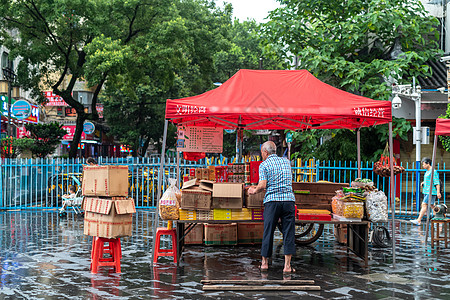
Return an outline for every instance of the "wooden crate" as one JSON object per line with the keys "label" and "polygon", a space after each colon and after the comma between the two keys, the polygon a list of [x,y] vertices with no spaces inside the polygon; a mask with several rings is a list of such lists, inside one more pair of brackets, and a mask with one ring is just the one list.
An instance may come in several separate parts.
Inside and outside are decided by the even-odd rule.
{"label": "wooden crate", "polygon": [[310,194],[295,194],[295,201],[298,208],[299,209],[325,209],[331,211],[331,204],[332,198],[336,195],[334,194],[328,193],[326,194],[312,193]]}
{"label": "wooden crate", "polygon": [[330,193],[335,194],[335,191],[343,188],[344,187],[349,187],[349,183],[344,183],[312,182],[294,182],[292,183],[293,189],[294,191],[303,190],[309,190],[311,194],[312,193],[320,193],[318,194],[326,193]]}

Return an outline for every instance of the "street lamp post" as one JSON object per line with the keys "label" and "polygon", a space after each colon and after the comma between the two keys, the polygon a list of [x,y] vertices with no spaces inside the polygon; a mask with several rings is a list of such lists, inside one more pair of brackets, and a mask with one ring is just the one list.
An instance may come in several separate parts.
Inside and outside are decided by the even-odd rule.
{"label": "street lamp post", "polygon": [[421,117],[421,87],[416,85],[414,77],[413,80],[413,85],[394,85],[393,88],[394,97],[392,101],[394,108],[401,108],[401,100],[399,96],[400,95],[410,98],[415,104],[415,109],[416,125],[414,133],[414,137],[416,145],[416,206],[416,210],[419,211],[420,209],[420,179],[421,157],[421,144],[422,140]]}
{"label": "street lamp post", "polygon": [[11,98],[12,83],[16,76],[12,69],[10,67],[6,67],[2,69],[3,73],[3,75],[8,82],[8,112],[7,129],[7,133],[10,138],[12,136],[11,117],[11,116],[12,96]]}

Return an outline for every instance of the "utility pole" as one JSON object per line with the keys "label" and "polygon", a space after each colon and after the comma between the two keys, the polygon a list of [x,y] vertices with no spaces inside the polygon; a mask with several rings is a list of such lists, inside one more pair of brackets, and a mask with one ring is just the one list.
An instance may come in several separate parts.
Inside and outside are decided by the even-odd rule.
{"label": "utility pole", "polygon": [[10,66],[2,69],[4,78],[8,81],[8,114],[7,127],[7,131],[8,137],[12,137],[11,115],[12,99],[11,93],[12,89],[12,84],[16,76],[11,67]]}

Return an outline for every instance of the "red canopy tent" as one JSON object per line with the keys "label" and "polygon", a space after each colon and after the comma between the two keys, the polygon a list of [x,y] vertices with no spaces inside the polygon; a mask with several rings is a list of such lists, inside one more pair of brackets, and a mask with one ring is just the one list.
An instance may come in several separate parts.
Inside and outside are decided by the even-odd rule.
{"label": "red canopy tent", "polygon": [[166,118],[176,124],[195,126],[219,126],[227,129],[242,128],[250,130],[257,129],[282,129],[301,130],[311,128],[344,128],[353,129],[391,122],[391,103],[387,101],[379,101],[356,95],[340,90],[320,81],[306,70],[241,70],[218,88],[196,96],[166,101]]}
{"label": "red canopy tent", "polygon": [[[248,70],[242,69],[219,87],[215,89],[196,96],[172,100],[168,99],[166,103],[166,117],[160,168],[158,182],[161,182],[164,163],[164,157],[168,120],[178,125],[220,127],[227,129],[251,130],[264,129],[274,130],[279,129],[299,130],[312,129],[355,129],[389,123],[390,135],[390,161],[393,162],[392,141],[392,125],[391,102],[374,100],[343,91],[322,82],[306,70]],[[360,175],[359,129],[357,133],[358,153],[358,175]],[[393,257],[395,265],[395,233],[393,229]],[[391,199],[395,202],[393,179],[391,185],[392,194]],[[391,165],[391,178],[393,178],[393,170]],[[158,188],[158,200],[161,194]],[[393,203],[393,221],[395,203]]]}

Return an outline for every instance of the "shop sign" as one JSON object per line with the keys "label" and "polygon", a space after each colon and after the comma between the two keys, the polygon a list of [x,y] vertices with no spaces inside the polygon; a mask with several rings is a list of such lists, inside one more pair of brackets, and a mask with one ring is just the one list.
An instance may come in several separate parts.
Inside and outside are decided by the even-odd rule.
{"label": "shop sign", "polygon": [[68,105],[63,99],[63,98],[55,94],[51,91],[46,91],[42,93],[44,94],[44,98],[45,97],[47,101],[45,104],[45,106],[68,106]]}
{"label": "shop sign", "polygon": [[83,126],[83,132],[88,135],[92,134],[95,130],[95,125],[91,122],[85,122]]}
{"label": "shop sign", "polygon": [[21,138],[28,137],[30,136],[30,132],[27,130],[26,130],[25,126],[21,126],[23,127],[17,127],[17,138]]}
{"label": "shop sign", "polygon": [[[65,107],[65,116],[70,117],[75,117],[77,116],[76,109],[71,107]],[[89,113],[89,109],[86,107],[85,106],[84,111],[85,113]]]}
{"label": "shop sign", "polygon": [[31,104],[24,100],[20,100],[18,101],[17,101],[12,105],[11,112],[17,119],[23,120],[27,118],[31,115]]}
{"label": "shop sign", "polygon": [[[75,133],[76,126],[74,125],[65,125],[61,128],[67,131],[67,133],[63,138],[63,140],[70,141],[72,141]],[[81,138],[82,140],[86,139],[86,134],[83,132],[82,131]]]}
{"label": "shop sign", "polygon": [[179,126],[178,129],[177,151],[184,152],[194,152],[217,153],[223,153],[223,128],[209,127],[187,126]]}
{"label": "shop sign", "polygon": [[[38,123],[40,111],[38,106],[31,104],[27,101],[23,100],[18,100],[12,99],[11,114],[11,118],[21,120],[25,122],[32,123]],[[6,117],[8,117],[8,99],[5,95],[0,97],[0,102],[1,114]]]}
{"label": "shop sign", "polygon": [[287,132],[289,133],[286,133],[286,137],[285,138],[287,143],[288,143],[292,142],[293,138],[293,134],[291,132]]}
{"label": "shop sign", "polygon": [[98,113],[100,119],[104,118],[103,117],[103,108],[104,110],[103,104],[96,104],[96,109]]}

